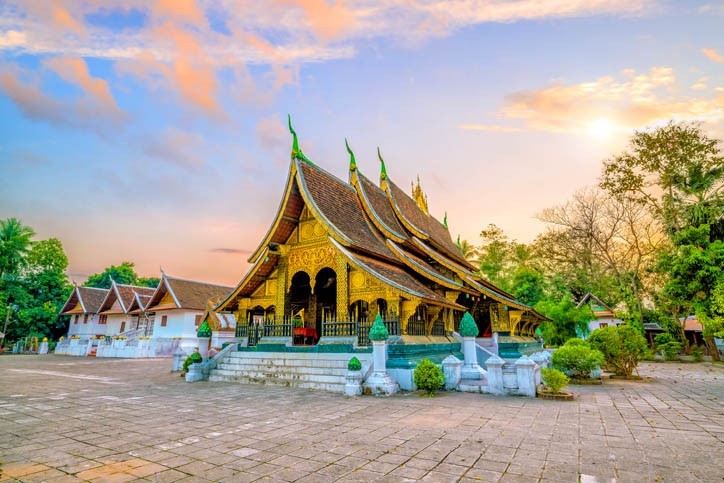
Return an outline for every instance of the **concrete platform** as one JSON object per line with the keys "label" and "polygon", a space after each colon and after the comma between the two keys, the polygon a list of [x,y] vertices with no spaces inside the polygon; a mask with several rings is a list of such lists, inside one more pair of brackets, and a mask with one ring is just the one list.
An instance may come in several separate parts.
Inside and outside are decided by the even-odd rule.
{"label": "concrete platform", "polygon": [[579,399],[569,402],[463,393],[443,393],[431,399],[406,392],[389,398],[364,397],[345,399],[342,395],[286,387],[217,382],[187,383],[170,371],[169,359],[94,359],[54,356],[4,356],[0,356],[0,461],[3,481],[229,481],[242,482],[255,480],[313,482],[352,481],[401,481],[606,482],[720,482],[724,471],[724,368],[701,364],[643,364],[640,374],[654,377],[654,382],[607,381],[601,386],[572,386]]}

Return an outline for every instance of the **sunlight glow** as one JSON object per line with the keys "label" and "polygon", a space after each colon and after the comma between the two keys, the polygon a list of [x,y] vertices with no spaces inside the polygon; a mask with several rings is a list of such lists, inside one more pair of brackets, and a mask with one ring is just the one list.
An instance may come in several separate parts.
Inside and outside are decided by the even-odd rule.
{"label": "sunlight glow", "polygon": [[607,139],[614,133],[615,127],[612,122],[608,119],[604,118],[599,118],[588,123],[587,130],[590,135],[597,138],[602,139]]}

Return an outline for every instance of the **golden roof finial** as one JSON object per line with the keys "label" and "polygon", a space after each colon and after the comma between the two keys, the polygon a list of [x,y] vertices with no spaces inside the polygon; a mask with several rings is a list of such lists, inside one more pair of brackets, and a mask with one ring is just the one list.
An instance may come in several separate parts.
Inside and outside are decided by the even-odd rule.
{"label": "golden roof finial", "polygon": [[419,175],[417,177],[417,183],[416,187],[412,182],[412,196],[414,200],[420,209],[426,214],[428,214],[428,206],[427,197],[423,191],[421,187]]}

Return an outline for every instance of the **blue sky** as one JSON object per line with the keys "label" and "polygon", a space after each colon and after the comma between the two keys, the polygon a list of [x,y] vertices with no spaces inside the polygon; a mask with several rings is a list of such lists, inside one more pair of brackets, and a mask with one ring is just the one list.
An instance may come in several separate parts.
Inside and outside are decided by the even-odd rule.
{"label": "blue sky", "polygon": [[8,181],[0,193],[0,218],[19,217],[38,232],[38,238],[60,237],[69,255],[71,276],[78,281],[112,263],[134,260],[140,273],[153,276],[161,265],[171,275],[234,284],[246,269],[246,255],[259,241],[275,213],[286,177],[291,140],[284,122],[290,112],[304,152],[320,166],[346,179],[345,136],[354,150],[361,170],[374,180],[378,174],[376,147],[380,147],[392,179],[404,188],[419,175],[433,214],[441,219],[446,210],[452,234],[477,243],[480,230],[493,222],[514,238],[527,242],[545,228],[534,216],[544,208],[564,203],[574,192],[596,183],[602,160],[623,149],[632,131],[674,120],[700,122],[711,135],[724,138],[724,5],[715,2],[617,1],[379,1],[271,0],[267,2],[237,2],[230,0],[116,0],[90,1],[0,2],[0,176]]}

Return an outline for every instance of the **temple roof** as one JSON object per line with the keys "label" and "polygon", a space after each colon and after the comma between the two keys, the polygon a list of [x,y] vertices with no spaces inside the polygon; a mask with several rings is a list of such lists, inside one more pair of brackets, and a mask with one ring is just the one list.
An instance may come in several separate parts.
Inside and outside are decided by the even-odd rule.
{"label": "temple roof", "polygon": [[408,238],[407,234],[404,228],[397,219],[384,191],[372,182],[360,172],[357,172],[357,178],[359,182],[356,185],[363,203],[369,212],[376,226],[387,236],[398,242],[402,242]]}
{"label": "temple roof", "polygon": [[[146,311],[156,311],[170,309],[187,309],[204,310],[210,300],[214,304],[218,303],[228,295],[233,289],[233,287],[225,286],[204,282],[181,279],[167,276],[166,274],[162,274],[161,282],[152,295],[146,306]],[[163,303],[165,294],[170,295],[172,302],[168,303]]]}
{"label": "temple roof", "polygon": [[[100,307],[109,291],[108,289],[89,287],[75,287],[60,312],[61,315],[67,315],[77,313],[87,313],[91,314],[98,313]],[[80,305],[80,312],[76,309]]]}
{"label": "temple roof", "polygon": [[[137,293],[141,295],[149,296],[154,293],[154,288],[120,284],[112,281],[112,285],[99,309],[101,313],[106,314],[127,313]],[[112,309],[117,300],[121,309]]]}

